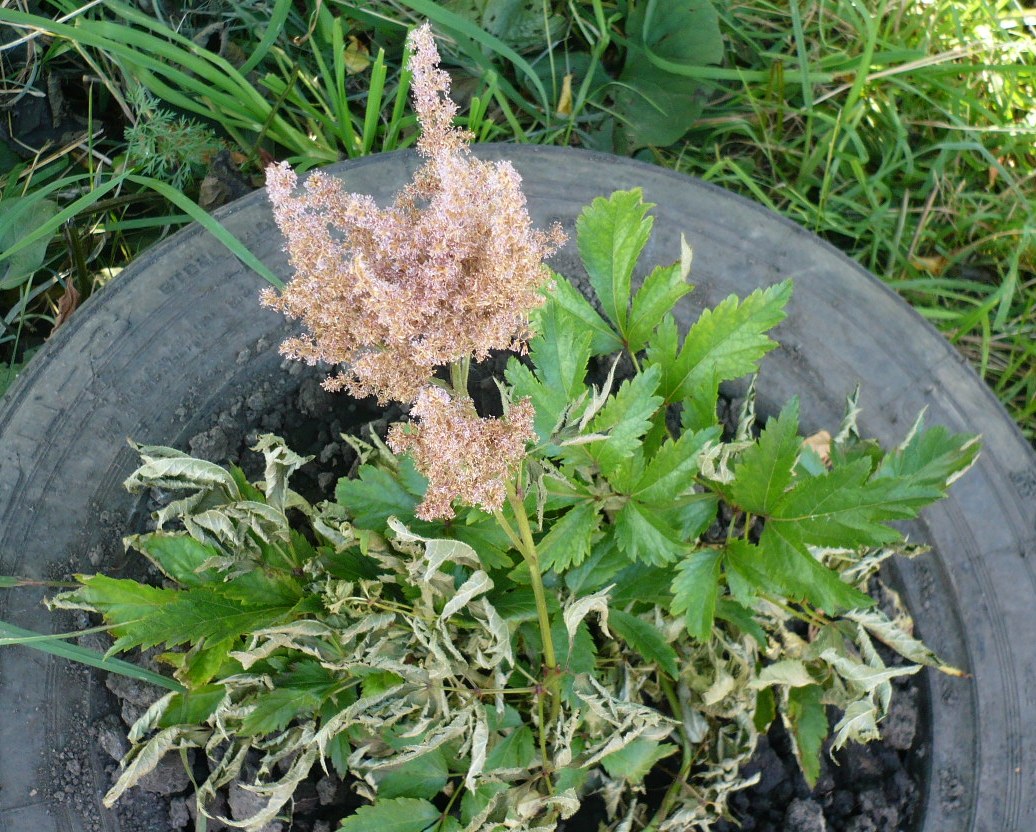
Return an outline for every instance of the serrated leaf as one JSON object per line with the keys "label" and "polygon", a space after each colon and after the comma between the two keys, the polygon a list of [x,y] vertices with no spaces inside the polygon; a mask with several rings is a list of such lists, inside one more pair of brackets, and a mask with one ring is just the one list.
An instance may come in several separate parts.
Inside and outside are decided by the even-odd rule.
{"label": "serrated leaf", "polygon": [[903,445],[886,455],[875,474],[875,478],[902,477],[917,485],[926,485],[941,489],[946,487],[968,470],[978,457],[980,446],[977,436],[964,434],[952,434],[943,425],[924,430],[923,414],[917,421]]}
{"label": "serrated leaf", "polygon": [[175,694],[171,697],[157,725],[160,729],[177,725],[193,726],[205,723],[214,712],[226,696],[226,688],[222,685],[214,684]]}
{"label": "serrated leaf", "polygon": [[668,743],[660,743],[659,741],[641,737],[635,739],[624,747],[601,758],[601,763],[610,776],[616,779],[620,778],[632,783],[640,783],[657,762],[673,754],[679,750],[678,746]]}
{"label": "serrated leaf", "polygon": [[577,397],[583,390],[590,350],[591,334],[576,317],[565,309],[554,298],[549,298],[546,304],[540,308],[534,318],[537,334],[529,343],[529,355],[536,369],[536,375],[549,389],[560,390],[568,401]]}
{"label": "serrated leaf", "polygon": [[522,725],[512,731],[506,736],[496,742],[489,750],[486,761],[486,769],[490,771],[498,769],[526,769],[531,765],[535,755],[535,739],[532,731],[528,726]]}
{"label": "serrated leaf", "polygon": [[561,573],[582,563],[590,555],[592,539],[599,526],[600,520],[597,507],[593,502],[586,501],[577,504],[551,524],[550,531],[542,538],[537,547],[543,571],[552,570]]}
{"label": "serrated leaf", "polygon": [[674,614],[683,616],[689,633],[697,639],[704,641],[710,637],[715,616],[722,551],[715,549],[704,549],[692,552],[677,564],[677,570],[672,582],[673,602],[671,608]]}
{"label": "serrated leaf", "polygon": [[658,629],[651,623],[626,612],[614,608],[610,611],[609,623],[612,630],[631,648],[646,660],[656,663],[670,678],[676,679],[678,675],[677,654]]}
{"label": "serrated leaf", "polygon": [[382,770],[376,774],[378,789],[378,801],[401,797],[432,799],[438,795],[446,785],[449,773],[445,757],[441,748],[436,748],[429,752],[414,758],[399,766]]}
{"label": "serrated leaf", "polygon": [[[590,425],[590,433],[605,434],[605,439],[571,449],[574,451],[582,450],[586,455],[595,460],[606,477],[623,473],[622,463],[631,457],[640,444],[640,440],[651,426],[651,418],[661,404],[661,397],[653,394],[659,382],[658,368],[651,368],[623,382],[618,391],[609,399]],[[571,456],[578,460],[580,454],[571,452]]]}
{"label": "serrated leaf", "polygon": [[901,539],[901,533],[885,524],[893,520],[914,518],[921,507],[939,498],[942,492],[930,485],[892,478],[869,478],[871,473],[869,459],[859,459],[845,465],[836,467],[821,476],[801,478],[770,513],[767,528],[779,525],[782,537],[801,546],[838,547],[853,549],[868,546],[879,546]]}
{"label": "serrated leaf", "polygon": [[511,388],[513,399],[530,398],[535,412],[534,427],[540,443],[548,443],[559,424],[563,413],[570,403],[567,397],[560,389],[549,387],[536,377],[534,372],[512,356],[508,361],[504,375]]}
{"label": "serrated leaf", "polygon": [[699,470],[700,453],[706,443],[719,437],[719,429],[710,429],[702,431],[681,433],[677,440],[667,440],[648,461],[632,493],[642,503],[655,503],[672,500],[692,487]]}
{"label": "serrated leaf", "polygon": [[765,578],[761,586],[796,600],[807,600],[817,607],[829,613],[873,606],[874,599],[841,580],[839,574],[820,563],[801,543],[784,535],[786,527],[768,521],[760,539],[759,548],[761,556],[753,565]]}
{"label": "serrated leaf", "polygon": [[83,586],[71,595],[101,613],[118,638],[112,648],[113,653],[134,647],[152,647],[160,644],[173,645],[204,640],[219,642],[278,623],[290,614],[294,603],[246,604],[229,599],[208,587],[179,591],[149,587],[127,579],[115,579],[102,575],[81,577]]}
{"label": "serrated leaf", "polygon": [[140,551],[168,577],[185,587],[193,587],[216,581],[219,573],[212,569],[198,570],[205,562],[222,554],[214,547],[202,543],[183,533],[154,532],[150,534],[125,538],[126,545]]}
{"label": "serrated leaf", "polygon": [[693,288],[686,280],[686,273],[681,263],[677,262],[669,266],[657,266],[648,276],[633,298],[630,314],[627,335],[627,347],[630,353],[638,353],[644,348],[654,330],[682,297],[691,292]]}
{"label": "serrated leaf", "polygon": [[677,529],[668,523],[664,515],[654,509],[640,504],[635,500],[630,500],[621,509],[615,519],[614,532],[616,541],[621,551],[634,561],[660,566],[671,563],[685,553],[688,547]]}
{"label": "serrated leaf", "polygon": [[793,749],[807,783],[811,788],[816,785],[820,771],[820,755],[823,742],[827,735],[829,727],[825,707],[822,703],[823,690],[818,684],[804,687],[789,689],[787,707],[783,714],[785,722],[793,741]]}
{"label": "serrated leaf", "polygon": [[757,731],[761,733],[767,732],[776,715],[776,702],[772,688],[764,688],[758,692],[755,711],[753,718],[753,723]]}
{"label": "serrated leaf", "polygon": [[328,683],[323,686],[311,688],[285,687],[277,687],[272,690],[260,691],[252,703],[252,708],[242,720],[238,731],[245,736],[269,734],[282,730],[298,717],[319,708],[333,686]]}
{"label": "serrated leaf", "polygon": [[397,516],[405,521],[412,518],[419,498],[403,487],[399,480],[386,470],[369,465],[362,465],[359,470],[357,479],[343,478],[339,480],[336,489],[336,501],[351,515],[353,524],[357,528],[383,531],[389,516]]}
{"label": "serrated leaf", "polygon": [[841,677],[853,687],[868,693],[894,678],[915,674],[921,669],[921,665],[910,665],[898,667],[879,667],[855,661],[841,654],[833,649],[826,649],[821,654],[821,658],[828,662],[837,672]]}
{"label": "serrated leaf", "polygon": [[936,654],[920,641],[905,631],[878,609],[856,610],[846,613],[846,618],[859,624],[879,640],[910,661],[937,668],[941,671],[956,676],[964,676],[964,672],[943,662]]}
{"label": "serrated leaf", "polygon": [[396,798],[394,799],[380,800],[375,804],[358,808],[354,814],[341,822],[338,832],[424,832],[440,819],[442,812],[427,800],[411,798]]}
{"label": "serrated leaf", "polygon": [[817,683],[802,661],[795,659],[784,659],[768,665],[761,670],[756,679],[750,683],[750,687],[757,688],[763,688],[775,685],[790,687],[801,687]]}
{"label": "serrated leaf", "polygon": [[628,311],[631,297],[631,279],[638,259],[650,237],[653,221],[647,214],[652,205],[644,202],[642,191],[637,188],[627,191],[616,191],[609,198],[599,197],[583,210],[577,220],[577,245],[591,283],[608,319],[615,325],[621,335],[626,336]]}
{"label": "serrated leaf", "polygon": [[591,354],[596,356],[613,354],[623,349],[623,341],[613,327],[603,319],[581,292],[577,289],[563,276],[555,275],[555,286],[551,296],[553,300],[570,314],[580,321],[584,329],[591,333]]}
{"label": "serrated leaf", "polygon": [[677,355],[671,332],[672,326],[665,320],[659,334],[648,348],[648,364],[660,366],[662,372],[660,390],[667,403],[686,400],[714,402],[719,383],[749,374],[757,369],[759,360],[777,344],[765,334],[785,318],[784,308],[791,296],[791,281],[785,281],[767,288],[754,291],[742,301],[731,295],[712,310],[705,310],[689,331]]}
{"label": "serrated leaf", "polygon": [[853,702],[847,707],[841,719],[834,727],[835,736],[832,742],[831,751],[841,749],[849,740],[864,743],[881,738],[877,723],[877,710],[874,704],[868,700],[864,699]]}
{"label": "serrated leaf", "polygon": [[585,621],[580,621],[576,628],[574,638],[570,641],[563,616],[557,616],[552,620],[551,631],[552,639],[555,645],[556,657],[560,667],[564,668],[569,674],[574,675],[593,672],[596,665],[596,647]]}
{"label": "serrated leaf", "polygon": [[730,498],[739,507],[754,514],[769,515],[783,498],[793,479],[793,470],[801,443],[798,433],[798,400],[793,398],[782,410],[778,418],[770,420],[762,431],[758,441],[743,451],[735,471],[735,480],[729,487]]}
{"label": "serrated leaf", "polygon": [[727,597],[718,598],[716,609],[716,617],[732,624],[740,630],[743,634],[751,636],[761,648],[766,649],[768,639],[765,631],[755,618],[753,612],[741,604]]}

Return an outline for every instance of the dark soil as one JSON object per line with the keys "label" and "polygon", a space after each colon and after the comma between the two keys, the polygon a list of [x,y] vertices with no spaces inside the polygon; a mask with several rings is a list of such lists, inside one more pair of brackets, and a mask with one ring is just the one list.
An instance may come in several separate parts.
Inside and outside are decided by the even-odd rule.
{"label": "dark soil", "polygon": [[[783,726],[775,725],[761,742],[745,773],[761,775],[757,784],[733,797],[730,807],[739,824],[724,822],[713,828],[718,832],[901,832],[913,828],[921,786],[918,774],[925,752],[918,705],[920,690],[916,677],[907,677],[905,684],[898,685],[891,715],[883,724],[883,741],[843,749],[831,760],[825,752],[818,786],[812,792],[801,777]],[[279,384],[257,384],[206,421],[187,441],[185,450],[215,462],[240,464],[252,478],[262,477],[261,458],[247,449],[264,432],[283,434],[294,451],[315,457],[293,477],[293,487],[310,499],[326,498],[337,479],[352,469],[356,454],[339,435],[369,424],[382,432],[387,424],[404,417],[402,411],[383,412],[345,396],[327,394],[320,386],[321,372],[287,361],[282,370],[295,379],[289,396]],[[162,692],[143,683],[111,675],[94,686],[93,714],[82,714],[83,730],[64,748],[56,750],[45,779],[55,802],[72,801],[88,830],[100,829],[95,800],[83,798],[84,767],[100,766],[111,783],[118,777],[118,762],[127,749],[126,730]],[[133,832],[162,832],[194,828],[195,805],[191,783],[179,757],[171,753],[145,781],[122,796],[116,807],[123,829]],[[298,788],[290,830],[294,832],[328,832],[361,801],[341,779],[318,770]],[[251,795],[235,782],[219,800],[212,813],[242,820],[258,808]],[[207,774],[203,760],[192,755],[193,776],[200,782]],[[73,667],[77,685],[88,684],[94,672]],[[727,421],[736,420],[739,402],[724,402]],[[290,826],[275,820],[262,832],[286,832]],[[478,410],[491,412],[493,393],[487,390]],[[211,819],[207,829],[216,832],[230,827]],[[565,827],[577,832],[582,829],[578,816]],[[140,527],[144,526],[148,506],[141,506]],[[89,626],[85,618],[76,625]]]}

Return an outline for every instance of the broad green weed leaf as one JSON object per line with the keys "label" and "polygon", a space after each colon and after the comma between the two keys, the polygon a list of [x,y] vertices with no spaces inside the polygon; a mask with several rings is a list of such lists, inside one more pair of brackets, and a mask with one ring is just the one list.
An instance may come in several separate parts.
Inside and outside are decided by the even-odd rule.
{"label": "broad green weed leaf", "polygon": [[683,616],[689,633],[701,641],[708,639],[712,631],[715,615],[720,571],[721,549],[703,549],[692,552],[677,565],[677,572],[672,581],[673,602],[671,608],[674,614]]}
{"label": "broad green weed leaf", "polygon": [[759,440],[744,451],[735,471],[735,480],[729,488],[730,498],[739,507],[754,514],[769,515],[781,500],[792,482],[794,465],[800,449],[801,441],[798,435],[798,400],[792,400],[781,412],[777,418],[770,420],[761,433]]}
{"label": "broad green weed leaf", "polygon": [[1,207],[4,215],[4,221],[0,226],[3,230],[0,234],[0,291],[16,288],[23,283],[42,266],[46,257],[46,251],[53,234],[46,234],[7,257],[6,252],[22,240],[43,227],[54,217],[58,210],[57,204],[50,199],[40,199],[30,196],[4,198]]}
{"label": "broad green weed leaf", "polygon": [[626,153],[645,146],[666,146],[675,142],[691,128],[702,112],[705,96],[697,79],[680,74],[680,70],[721,63],[724,53],[718,15],[710,0],[669,0],[664,3],[641,2],[634,5],[626,21],[627,53],[613,107],[620,124],[618,129],[624,141],[618,149]]}
{"label": "broad green weed leaf", "polygon": [[424,832],[431,829],[441,816],[440,810],[426,799],[400,798],[381,800],[374,804],[357,809],[355,813],[344,820],[338,828],[337,832]]}
{"label": "broad green weed leaf", "polygon": [[642,190],[636,188],[628,191],[617,191],[607,198],[599,197],[583,210],[577,221],[577,245],[591,283],[607,317],[624,337],[628,336],[627,322],[631,293],[632,276],[638,259],[650,236],[654,220],[647,214],[652,205],[643,201]]}
{"label": "broad green weed leaf", "polygon": [[793,741],[793,749],[807,783],[812,787],[816,785],[820,771],[820,755],[823,742],[827,736],[829,727],[824,706],[822,702],[823,689],[818,685],[807,686],[789,689],[787,705],[783,715]]}
{"label": "broad green weed leaf", "polygon": [[668,675],[674,679],[678,677],[677,654],[671,645],[667,643],[661,632],[651,623],[631,614],[612,608],[609,614],[609,627],[631,647],[645,659],[655,663]]}

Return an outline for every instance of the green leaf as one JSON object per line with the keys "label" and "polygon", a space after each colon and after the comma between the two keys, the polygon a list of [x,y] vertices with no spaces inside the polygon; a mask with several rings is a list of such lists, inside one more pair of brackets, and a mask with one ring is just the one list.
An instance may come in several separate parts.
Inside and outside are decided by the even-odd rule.
{"label": "green leaf", "polygon": [[816,785],[820,771],[820,755],[823,742],[827,735],[829,727],[825,707],[822,703],[823,690],[818,684],[809,686],[789,689],[787,707],[784,715],[792,738],[795,754],[807,783],[812,787]]}
{"label": "green leaf", "polygon": [[485,767],[486,772],[498,769],[526,769],[531,765],[535,755],[535,739],[532,731],[527,725],[522,725],[514,730],[494,744],[487,755]]}
{"label": "green leaf", "polygon": [[648,661],[656,663],[667,675],[674,679],[678,677],[677,654],[671,645],[667,643],[661,632],[651,623],[621,610],[612,608],[609,612],[609,628],[625,641],[627,645]]}
{"label": "green leaf", "polygon": [[727,597],[718,598],[716,609],[716,617],[732,624],[744,634],[749,635],[756,640],[760,647],[765,649],[767,645],[767,637],[765,631],[756,620],[752,611],[741,604]]}
{"label": "green leaf", "polygon": [[853,548],[883,545],[900,539],[902,533],[886,525],[889,521],[914,518],[921,507],[939,498],[943,491],[926,483],[896,478],[870,478],[870,464],[868,459],[859,459],[818,476],[800,479],[770,513],[766,529],[778,530],[781,537],[799,547],[808,546]]}
{"label": "green leaf", "polygon": [[700,452],[708,441],[719,438],[720,432],[718,428],[694,432],[683,432],[676,441],[667,440],[649,460],[632,493],[640,501],[646,503],[668,502],[691,488],[699,471]]}
{"label": "green leaf", "polygon": [[337,832],[424,832],[440,819],[442,813],[433,804],[426,800],[410,798],[396,798],[385,800],[380,800],[375,804],[358,808],[354,814],[343,821]]}
{"label": "green leaf", "polygon": [[627,325],[628,309],[631,298],[631,279],[638,259],[650,237],[653,221],[647,214],[652,205],[644,202],[642,191],[636,188],[628,191],[617,191],[607,198],[599,197],[584,209],[577,220],[577,245],[591,283],[608,319],[614,324],[625,340],[628,332]]}
{"label": "green leaf", "polygon": [[687,551],[688,547],[678,530],[668,523],[664,515],[656,510],[643,505],[634,500],[629,500],[615,518],[615,537],[619,547],[631,560],[658,566],[663,566],[677,559]]}
{"label": "green leaf", "polygon": [[134,647],[150,647],[162,644],[173,646],[188,642],[195,643],[205,639],[211,642],[219,642],[278,623],[290,614],[294,603],[246,604],[229,599],[208,587],[179,591],[146,586],[127,579],[115,579],[102,575],[80,577],[84,586],[68,595],[101,613],[119,637],[111,649],[114,653]]}
{"label": "green leaf", "polygon": [[634,740],[624,747],[601,758],[601,764],[611,777],[624,779],[632,783],[640,783],[658,761],[672,755],[679,750],[678,746],[641,737]]}
{"label": "green leaf", "polygon": [[682,263],[678,262],[668,266],[658,266],[651,272],[633,298],[628,327],[627,338],[629,352],[633,354],[640,352],[645,346],[654,330],[682,297],[692,291],[693,287],[686,281],[686,273]]}
{"label": "green leaf", "polygon": [[380,771],[375,775],[378,785],[378,801],[400,797],[423,798],[431,799],[438,795],[446,785],[449,774],[446,760],[441,749],[437,748],[429,752],[412,759],[402,765]]}
{"label": "green leaf", "polygon": [[584,295],[565,277],[555,274],[555,284],[550,296],[557,304],[581,323],[583,328],[591,333],[591,354],[595,356],[610,355],[623,349],[623,341],[616,331],[593,307]]}
{"label": "green leaf", "polygon": [[568,449],[574,452],[570,455],[578,458],[580,449],[595,460],[606,477],[619,473],[621,464],[631,457],[640,444],[640,439],[651,426],[651,418],[663,402],[661,397],[654,394],[659,382],[659,368],[651,368],[623,382],[618,391],[607,402],[591,423],[589,431],[608,435],[606,439]]}
{"label": "green leaf", "polygon": [[536,375],[549,389],[562,391],[567,402],[574,399],[582,392],[590,354],[591,333],[582,326],[578,318],[566,310],[554,299],[549,297],[547,303],[536,314],[533,322],[538,333],[529,343],[530,357],[536,368]]}
{"label": "green leaf", "polygon": [[324,685],[323,689],[317,688],[278,687],[272,690],[262,691],[253,700],[254,709],[245,716],[238,730],[244,736],[262,735],[283,730],[296,718],[319,709],[331,685]]}
{"label": "green leaf", "polygon": [[561,573],[582,563],[590,554],[593,535],[599,526],[600,520],[596,505],[592,502],[586,501],[577,504],[551,524],[550,530],[537,545],[543,571],[552,570]]}
{"label": "green leaf", "polygon": [[387,520],[391,516],[396,516],[405,521],[411,519],[419,498],[411,493],[389,472],[371,465],[362,465],[359,470],[357,479],[343,478],[339,480],[336,490],[336,501],[349,512],[356,527],[380,532],[384,530]]}
{"label": "green leaf", "polygon": [[511,386],[513,399],[530,398],[535,411],[534,426],[539,442],[547,444],[558,426],[562,415],[570,401],[560,389],[547,386],[526,366],[513,356],[508,361],[504,374],[506,379]]}
{"label": "green leaf", "polygon": [[44,263],[48,246],[54,233],[40,235],[35,241],[10,255],[6,253],[23,239],[44,228],[58,211],[58,205],[51,200],[30,195],[4,198],[2,205],[5,221],[0,227],[0,261],[7,260],[0,268],[0,291],[16,288],[34,274]]}
{"label": "green leaf", "polygon": [[683,69],[721,63],[723,56],[723,40],[717,12],[709,0],[668,0],[668,2],[638,2],[632,8],[626,22],[627,48],[626,61],[618,80],[619,86],[613,106],[626,142],[619,149],[627,153],[644,146],[663,147],[674,143],[690,129],[701,114],[706,99],[697,79],[669,71],[667,63]]}
{"label": "green leaf", "polygon": [[563,668],[572,676],[582,673],[592,673],[596,666],[596,650],[594,642],[585,621],[581,621],[578,625],[571,645],[569,645],[568,633],[562,616],[558,615],[553,619],[551,627],[551,633],[556,652],[556,656],[559,666]]}
{"label": "green leaf", "polygon": [[764,576],[763,587],[793,599],[806,600],[829,613],[873,606],[875,600],[841,580],[839,574],[823,565],[805,548],[796,541],[783,535],[784,529],[768,521],[760,540],[759,547],[761,554],[755,565]]}
{"label": "green leaf", "polygon": [[689,633],[697,639],[704,641],[710,637],[715,616],[722,551],[717,549],[705,549],[692,552],[677,565],[677,573],[672,582],[673,600],[671,608],[674,614],[683,615]]}
{"label": "green leaf", "polygon": [[685,400],[714,402],[719,382],[735,379],[755,371],[759,360],[777,344],[764,334],[785,318],[784,308],[791,296],[792,283],[787,281],[754,291],[742,301],[731,295],[712,310],[706,310],[690,329],[678,354],[675,350],[675,324],[669,315],[660,327],[659,334],[648,347],[648,364],[660,366],[662,372],[660,389],[667,403]]}
{"label": "green leaf", "polygon": [[742,509],[754,514],[769,515],[780,501],[792,482],[794,465],[802,442],[798,435],[798,400],[794,399],[784,407],[777,419],[771,419],[761,433],[758,442],[747,448],[742,454],[734,472],[735,480],[729,490],[731,500]]}
{"label": "green leaf", "polygon": [[756,708],[753,717],[753,722],[758,732],[764,733],[768,730],[776,715],[776,702],[772,688],[764,688],[758,692],[756,700]]}
{"label": "green leaf", "polygon": [[174,694],[170,700],[158,723],[158,728],[166,728],[178,725],[199,725],[205,723],[226,696],[226,690],[223,685],[213,684],[192,690]]}
{"label": "green leaf", "polygon": [[901,447],[886,455],[874,475],[874,479],[902,477],[919,486],[930,486],[941,490],[954,481],[973,464],[979,453],[980,445],[977,436],[965,434],[952,434],[942,425],[927,430],[923,430],[923,418],[919,417],[907,440]]}

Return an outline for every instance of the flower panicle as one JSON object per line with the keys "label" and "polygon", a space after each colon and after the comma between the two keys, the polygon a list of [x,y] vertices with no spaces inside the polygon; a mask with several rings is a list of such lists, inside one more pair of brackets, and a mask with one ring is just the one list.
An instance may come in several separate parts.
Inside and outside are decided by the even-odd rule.
{"label": "flower panicle", "polygon": [[440,387],[429,386],[420,391],[411,413],[419,418],[421,423],[396,424],[391,427],[387,445],[397,454],[410,452],[418,468],[429,481],[425,497],[415,513],[421,520],[452,519],[455,515],[452,503],[456,500],[492,512],[501,508],[506,498],[506,481],[515,474],[524,457],[528,443],[536,439],[533,424],[535,413],[531,401],[525,398],[513,403],[503,419],[478,417],[471,399],[452,397]]}

